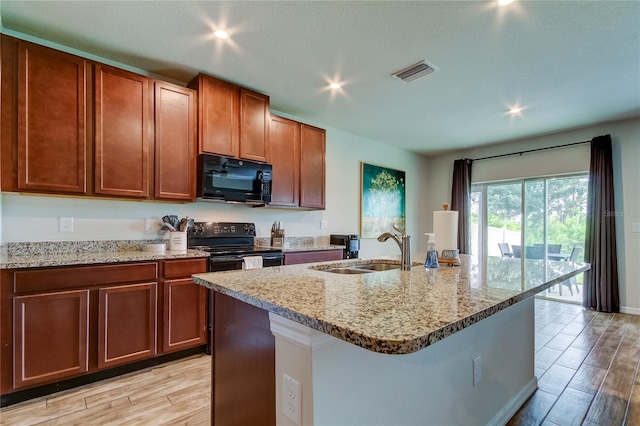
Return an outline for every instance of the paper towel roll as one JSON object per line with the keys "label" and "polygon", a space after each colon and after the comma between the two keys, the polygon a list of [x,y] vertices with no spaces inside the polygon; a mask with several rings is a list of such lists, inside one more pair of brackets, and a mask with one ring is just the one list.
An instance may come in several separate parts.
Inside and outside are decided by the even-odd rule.
{"label": "paper towel roll", "polygon": [[434,211],[433,216],[433,229],[435,234],[435,238],[438,251],[440,253],[444,250],[457,250],[458,212],[456,211]]}

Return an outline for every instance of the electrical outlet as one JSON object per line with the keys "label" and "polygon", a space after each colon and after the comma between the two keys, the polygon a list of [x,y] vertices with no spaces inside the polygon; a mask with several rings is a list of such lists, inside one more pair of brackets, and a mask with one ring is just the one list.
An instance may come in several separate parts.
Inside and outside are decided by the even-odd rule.
{"label": "electrical outlet", "polygon": [[145,219],[145,232],[148,234],[157,234],[162,226],[162,222],[156,219]]}
{"label": "electrical outlet", "polygon": [[328,221],[326,220],[321,220],[320,228],[323,229],[327,229],[328,227]]}
{"label": "electrical outlet", "polygon": [[284,414],[297,425],[300,425],[301,419],[301,383],[285,373],[283,373],[282,380],[282,409]]}
{"label": "electrical outlet", "polygon": [[478,384],[481,380],[482,378],[482,374],[481,357],[479,356],[473,360],[473,384],[474,386]]}
{"label": "electrical outlet", "polygon": [[60,217],[59,220],[59,232],[73,232],[73,217]]}

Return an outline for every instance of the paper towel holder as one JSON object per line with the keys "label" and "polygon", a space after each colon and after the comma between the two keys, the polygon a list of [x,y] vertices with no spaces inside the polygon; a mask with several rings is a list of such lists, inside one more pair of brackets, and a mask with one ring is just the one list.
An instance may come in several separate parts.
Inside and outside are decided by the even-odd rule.
{"label": "paper towel holder", "polygon": [[[459,266],[460,264],[459,252],[458,248],[453,250],[443,250],[438,258],[438,262],[445,265],[454,266]],[[443,211],[449,211],[449,204],[446,202],[442,204]]]}

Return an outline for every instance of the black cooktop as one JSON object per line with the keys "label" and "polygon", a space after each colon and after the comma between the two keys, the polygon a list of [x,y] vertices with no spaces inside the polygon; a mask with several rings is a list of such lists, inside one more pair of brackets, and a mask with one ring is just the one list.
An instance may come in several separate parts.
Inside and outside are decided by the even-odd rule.
{"label": "black cooktop", "polygon": [[192,249],[196,249],[209,252],[212,257],[216,256],[254,254],[281,253],[282,250],[269,247],[254,246],[256,233],[254,223],[236,222],[195,222],[193,227],[188,230],[188,247]]}

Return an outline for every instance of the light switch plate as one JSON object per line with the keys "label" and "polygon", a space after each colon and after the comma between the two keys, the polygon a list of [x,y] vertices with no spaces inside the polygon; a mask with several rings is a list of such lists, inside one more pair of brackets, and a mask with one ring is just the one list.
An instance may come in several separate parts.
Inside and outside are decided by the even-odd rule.
{"label": "light switch plate", "polygon": [[632,223],[632,232],[635,233],[640,233],[640,223]]}

